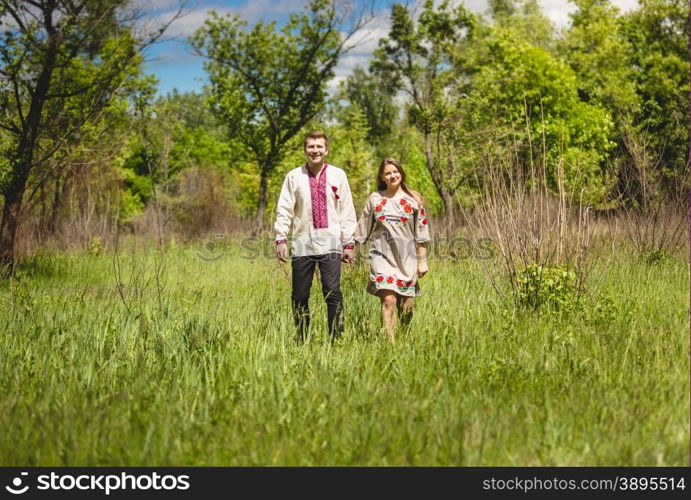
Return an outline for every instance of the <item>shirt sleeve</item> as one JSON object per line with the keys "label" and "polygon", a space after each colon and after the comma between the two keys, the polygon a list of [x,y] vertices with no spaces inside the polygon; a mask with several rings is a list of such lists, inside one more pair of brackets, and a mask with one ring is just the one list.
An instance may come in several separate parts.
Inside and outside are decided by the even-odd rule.
{"label": "shirt sleeve", "polygon": [[374,224],[374,219],[372,207],[373,203],[372,196],[370,196],[366,202],[360,218],[357,224],[357,227],[354,236],[354,240],[358,243],[362,244],[366,242],[372,232]]}
{"label": "shirt sleeve", "polygon": [[286,175],[277,204],[276,220],[274,226],[276,237],[276,241],[286,240],[293,219],[295,206],[295,195],[290,175]]}
{"label": "shirt sleeve", "polygon": [[341,244],[344,246],[349,245],[353,243],[353,234],[357,225],[355,209],[353,204],[352,195],[346,174],[344,173],[339,189],[341,196],[340,203],[338,203],[340,224],[341,228]]}
{"label": "shirt sleeve", "polygon": [[415,216],[416,218],[414,226],[414,238],[416,243],[424,243],[430,241],[430,233],[429,228],[428,217],[425,209],[423,205],[419,205],[417,210],[415,212]]}

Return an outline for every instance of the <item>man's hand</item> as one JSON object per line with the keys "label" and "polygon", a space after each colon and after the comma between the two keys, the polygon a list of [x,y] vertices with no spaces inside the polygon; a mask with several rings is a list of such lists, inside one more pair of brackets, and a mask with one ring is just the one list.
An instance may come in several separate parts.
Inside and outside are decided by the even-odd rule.
{"label": "man's hand", "polygon": [[342,259],[343,262],[348,263],[353,263],[354,261],[354,249],[352,248],[347,249],[349,248],[343,250]]}
{"label": "man's hand", "polygon": [[276,249],[276,255],[279,260],[283,262],[287,262],[289,256],[288,247],[286,242],[282,242],[277,244]]}
{"label": "man's hand", "polygon": [[428,271],[428,267],[427,262],[426,260],[418,260],[417,267],[418,277],[420,278],[424,276]]}

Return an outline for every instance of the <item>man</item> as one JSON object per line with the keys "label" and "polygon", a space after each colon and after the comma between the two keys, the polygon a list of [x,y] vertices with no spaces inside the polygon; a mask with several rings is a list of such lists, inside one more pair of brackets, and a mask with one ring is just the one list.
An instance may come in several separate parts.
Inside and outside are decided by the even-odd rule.
{"label": "man", "polygon": [[322,283],[322,290],[327,306],[329,331],[332,341],[337,339],[343,331],[342,296],[340,289],[341,261],[353,263],[354,247],[353,235],[356,224],[356,217],[346,173],[340,168],[328,164],[325,160],[328,153],[328,138],[323,132],[315,131],[307,135],[304,141],[304,152],[307,158],[306,164],[292,170],[286,175],[278,202],[275,226],[276,236],[276,253],[279,260],[286,262],[289,256],[287,241],[290,228],[292,223],[292,304],[294,317],[300,339],[304,339],[309,328],[310,316],[308,302],[315,269],[318,264]]}

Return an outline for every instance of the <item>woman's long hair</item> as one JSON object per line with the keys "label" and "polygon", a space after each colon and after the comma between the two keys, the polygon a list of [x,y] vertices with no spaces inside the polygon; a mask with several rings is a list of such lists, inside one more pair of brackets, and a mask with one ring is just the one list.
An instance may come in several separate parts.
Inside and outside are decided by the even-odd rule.
{"label": "woman's long hair", "polygon": [[400,185],[403,190],[414,199],[418,199],[422,200],[422,198],[417,192],[415,196],[406,184],[406,176],[401,164],[398,160],[392,157],[385,157],[381,163],[377,175],[377,182],[378,180],[377,189],[380,191],[384,191],[388,188],[382,177],[385,166],[390,164],[396,167],[401,177],[401,181]]}

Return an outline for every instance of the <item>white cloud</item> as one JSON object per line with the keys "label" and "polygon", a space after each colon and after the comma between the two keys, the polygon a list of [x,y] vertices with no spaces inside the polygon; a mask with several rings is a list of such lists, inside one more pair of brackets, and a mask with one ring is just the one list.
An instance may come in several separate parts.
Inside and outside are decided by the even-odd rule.
{"label": "white cloud", "polygon": [[348,42],[347,46],[353,47],[352,52],[359,53],[364,53],[371,54],[377,47],[380,39],[388,35],[390,27],[390,20],[388,15],[388,11],[379,11],[374,17],[365,27],[356,32]]}
{"label": "white cloud", "polygon": [[[576,6],[571,2],[564,0],[538,0],[544,13],[554,22],[556,26],[562,28],[567,26],[570,22],[569,14],[576,10]],[[624,12],[636,8],[638,3],[637,0],[609,0],[612,4],[620,9],[620,12]]]}
{"label": "white cloud", "polygon": [[334,71],[335,75],[333,79],[328,83],[329,92],[333,92],[337,89],[339,84],[348,77],[356,66],[360,66],[364,68],[368,67],[374,51],[378,46],[379,40],[388,35],[390,27],[389,10],[382,10],[375,13],[373,19],[353,35],[346,45],[346,47],[351,49],[340,58],[339,62]]}
{"label": "white cloud", "polygon": [[341,76],[336,76],[331,79],[327,87],[328,91],[329,94],[333,94],[337,90],[341,83],[345,81],[346,80],[348,75],[345,75]]}
{"label": "white cloud", "polygon": [[136,0],[132,2],[134,6],[144,9],[146,11],[157,11],[166,9],[170,9],[180,6],[181,0]]}
{"label": "white cloud", "polygon": [[[210,17],[209,11],[213,10],[222,15],[236,14],[251,24],[255,23],[261,18],[272,20],[302,10],[307,0],[261,0],[247,1],[243,6],[231,7],[224,6],[224,2],[213,2],[209,0],[193,0],[187,4],[181,16],[173,22],[166,32],[166,37],[188,37],[204,24],[205,20]],[[156,11],[168,6],[172,7],[164,12],[157,13],[155,25],[161,26],[170,21],[176,13],[180,0],[139,0],[142,4],[150,3],[157,4]]]}
{"label": "white cloud", "polygon": [[278,15],[278,16],[302,11],[308,0],[250,0],[242,7],[239,10],[240,15],[251,23],[255,22],[261,18],[271,19]]}
{"label": "white cloud", "polygon": [[[166,33],[166,37],[187,37],[192,35],[199,28],[203,25],[206,19],[210,17],[210,10],[202,10],[200,9],[185,13],[179,18],[172,22]],[[175,12],[167,12],[158,16],[158,24],[161,25],[170,21]],[[238,12],[228,8],[222,9],[213,9],[221,15],[234,14]]]}
{"label": "white cloud", "polygon": [[354,54],[350,55],[342,56],[335,70],[336,76],[348,76],[353,71],[356,66],[367,68],[372,54],[360,54],[358,55]]}
{"label": "white cloud", "polygon": [[[209,16],[208,10],[213,9],[223,15],[230,14],[238,14],[252,25],[260,19],[284,21],[290,13],[302,11],[308,0],[247,0],[244,4],[230,8],[223,0],[190,0],[187,6],[187,14],[173,22],[165,37],[176,37],[182,39],[192,35],[204,22]],[[390,8],[376,11],[374,18],[362,29],[354,35],[347,45],[351,50],[342,56],[335,70],[335,77],[328,83],[329,91],[333,92],[341,81],[348,77],[356,66],[368,67],[373,53],[378,46],[379,40],[388,34],[390,26]],[[543,12],[560,28],[566,27],[570,20],[569,15],[575,8],[574,4],[567,0],[538,0]],[[136,0],[141,5],[149,5],[158,11],[156,21],[159,25],[171,19],[177,8],[180,0]],[[158,64],[168,65],[173,63],[176,58],[180,61],[187,61],[189,51],[180,46],[179,50],[172,50],[158,56]],[[488,0],[451,0],[454,5],[462,3],[471,11],[486,14],[488,10]],[[623,12],[636,8],[638,4],[637,0],[609,0]],[[415,13],[419,13],[422,0],[410,0],[409,4]]]}

